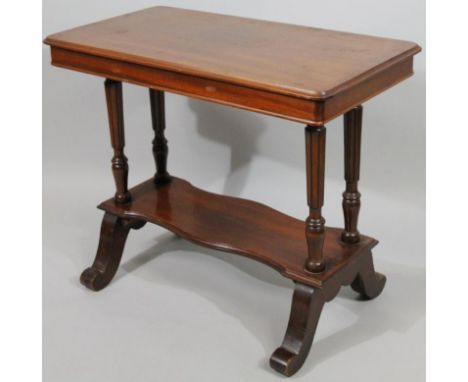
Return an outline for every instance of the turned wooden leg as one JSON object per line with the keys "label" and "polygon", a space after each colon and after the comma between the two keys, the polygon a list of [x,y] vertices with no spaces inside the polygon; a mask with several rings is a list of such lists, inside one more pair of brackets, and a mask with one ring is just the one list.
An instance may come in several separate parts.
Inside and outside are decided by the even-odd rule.
{"label": "turned wooden leg", "polygon": [[357,243],[360,239],[360,235],[357,228],[358,216],[360,208],[360,194],[358,190],[358,186],[360,167],[361,136],[362,124],[362,106],[358,106],[344,114],[344,157],[346,189],[343,195],[343,200],[342,204],[343,208],[345,224],[345,228],[342,234],[342,240],[347,243]]}
{"label": "turned wooden leg", "polygon": [[372,253],[369,251],[365,256],[363,254],[362,265],[356,277],[351,285],[352,289],[359,293],[363,299],[372,299],[376,297],[381,293],[385,286],[386,281],[386,277],[382,274],[375,272],[372,257]]}
{"label": "turned wooden leg", "polygon": [[152,143],[153,147],[153,154],[156,166],[155,181],[161,183],[168,181],[170,176],[167,170],[168,145],[165,136],[165,109],[164,92],[159,90],[149,89],[150,101],[152,120],[152,125],[155,135]]}
{"label": "turned wooden leg", "polygon": [[96,256],[93,265],[83,271],[80,278],[80,282],[88,288],[95,291],[99,291],[108,285],[114,276],[119,266],[125,243],[129,232],[131,228],[138,229],[145,225],[145,221],[134,219],[123,219],[109,213],[105,213],[101,226],[100,239]]}
{"label": "turned wooden leg", "polygon": [[121,82],[107,79],[105,81],[105,86],[111,142],[114,151],[114,155],[112,159],[112,169],[116,187],[115,202],[118,203],[125,203],[130,201],[131,197],[127,187],[128,177],[128,168],[127,159],[124,153],[125,138],[124,137],[123,104],[122,87]]}
{"label": "turned wooden leg", "polygon": [[307,195],[309,210],[309,215],[306,221],[306,237],[308,248],[308,258],[305,265],[306,270],[313,273],[319,273],[325,270],[325,264],[323,256],[324,233],[325,221],[321,214],[324,198],[325,149],[326,135],[326,130],[325,126],[307,126],[305,130],[306,148]]}
{"label": "turned wooden leg", "polygon": [[291,376],[298,371],[304,362],[310,350],[323,306],[326,301],[323,291],[296,282],[293,295],[290,316],[285,336],[282,345],[274,351],[270,359],[270,366],[277,371],[287,376]]}

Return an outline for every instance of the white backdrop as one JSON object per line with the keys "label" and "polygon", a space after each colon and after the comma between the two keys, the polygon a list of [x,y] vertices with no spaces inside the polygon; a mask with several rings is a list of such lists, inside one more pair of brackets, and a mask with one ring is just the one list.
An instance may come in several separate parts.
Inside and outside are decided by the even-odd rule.
{"label": "white backdrop", "polygon": [[[114,193],[110,166],[111,150],[109,141],[102,79],[49,66],[49,47],[43,47],[44,249],[44,374],[47,381],[113,380],[118,381],[183,381],[204,380],[248,381],[277,380],[278,376],[267,365],[269,354],[280,344],[287,323],[292,285],[271,270],[249,260],[192,246],[153,226],[131,233],[117,278],[105,291],[92,294],[78,284],[79,272],[92,262],[97,243],[101,215],[93,206]],[[424,0],[387,2],[331,0],[327,2],[295,1],[135,1],[43,0],[44,35],[154,5],[168,5],[415,41],[424,49],[415,59],[415,76],[364,104],[364,116],[361,182],[362,201],[360,231],[381,240],[375,251],[376,268],[389,276],[386,291],[373,302],[356,302],[349,291],[325,307],[310,357],[296,379],[341,380],[344,375],[363,380],[424,380],[425,156],[425,47]],[[306,217],[303,125],[169,94],[166,101],[169,171],[204,189],[261,201],[301,219]],[[155,172],[151,146],[152,133],[147,90],[133,85],[124,85],[126,136],[131,186],[149,177]],[[338,118],[327,125],[327,176],[324,213],[328,225],[342,226],[341,193],[343,189],[342,118]]]}

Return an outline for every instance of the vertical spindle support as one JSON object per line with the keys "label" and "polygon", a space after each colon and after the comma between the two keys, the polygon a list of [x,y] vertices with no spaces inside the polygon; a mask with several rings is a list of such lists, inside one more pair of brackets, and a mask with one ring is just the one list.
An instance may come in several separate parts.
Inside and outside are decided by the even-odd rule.
{"label": "vertical spindle support", "polygon": [[110,130],[111,142],[114,153],[112,160],[112,170],[116,186],[115,203],[126,203],[131,200],[131,196],[128,190],[128,168],[127,159],[124,153],[125,140],[124,133],[123,105],[122,86],[122,82],[106,79],[105,82],[105,89],[108,113],[108,117]]}
{"label": "vertical spindle support", "polygon": [[356,243],[360,241],[360,235],[357,227],[360,208],[360,199],[361,195],[358,190],[358,184],[360,173],[361,132],[362,130],[362,119],[363,107],[360,105],[344,114],[344,163],[346,188],[343,194],[343,199],[342,204],[344,216],[345,228],[342,234],[342,240],[347,243]]}
{"label": "vertical spindle support", "polygon": [[163,183],[169,180],[170,176],[167,170],[168,144],[165,135],[165,104],[164,93],[165,92],[153,89],[149,89],[152,122],[152,126],[154,131],[154,138],[152,144],[152,149],[156,167],[156,172],[154,178],[156,183]]}
{"label": "vertical spindle support", "polygon": [[324,188],[325,160],[326,126],[312,126],[308,125],[305,130],[306,150],[307,195],[309,210],[309,215],[306,221],[306,226],[305,231],[308,248],[308,258],[305,265],[306,270],[313,273],[319,273],[325,270],[325,263],[323,255],[323,251],[325,228],[325,220],[322,215],[322,207],[324,203]]}

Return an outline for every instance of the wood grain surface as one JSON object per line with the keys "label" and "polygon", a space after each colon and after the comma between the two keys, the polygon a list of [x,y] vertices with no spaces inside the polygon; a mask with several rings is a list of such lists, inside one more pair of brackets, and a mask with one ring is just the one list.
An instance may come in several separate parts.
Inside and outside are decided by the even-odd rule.
{"label": "wood grain surface", "polygon": [[45,43],[51,45],[52,65],[100,76],[117,81],[128,82],[162,91],[166,91],[271,115],[316,126],[320,126],[412,75],[413,57],[421,49],[418,45],[410,42],[258,20],[166,7],[155,7],[87,25],[52,35],[45,39]]}
{"label": "wood grain surface", "polygon": [[361,235],[361,241],[351,246],[341,241],[341,229],[325,227],[324,256],[326,267],[324,272],[317,274],[309,273],[304,267],[308,254],[305,232],[305,223],[262,204],[248,200],[215,194],[198,189],[185,180],[173,177],[170,182],[162,184],[155,183],[153,178],[131,189],[132,201],[124,205],[115,203],[113,198],[102,203],[99,208],[122,218],[147,221],[163,226],[184,238],[207,247],[243,255],[254,259],[272,267],[288,278],[312,286],[320,288],[331,278],[364,253],[376,245],[378,241]]}
{"label": "wood grain surface", "polygon": [[416,54],[420,49],[417,44],[410,42],[301,26],[166,7],[155,7],[113,18],[52,35],[46,38],[47,44],[71,50],[167,70],[175,71],[193,75],[311,99],[321,99],[329,97],[370,76],[378,70]]}

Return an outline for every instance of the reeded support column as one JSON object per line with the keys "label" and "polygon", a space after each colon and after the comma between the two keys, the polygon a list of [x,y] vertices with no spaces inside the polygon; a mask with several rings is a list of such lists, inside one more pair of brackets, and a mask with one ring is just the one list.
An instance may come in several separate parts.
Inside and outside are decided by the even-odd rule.
{"label": "reeded support column", "polygon": [[325,264],[323,256],[323,250],[325,226],[325,219],[321,216],[324,199],[325,152],[326,132],[325,126],[306,126],[305,132],[306,148],[307,195],[309,210],[309,215],[306,221],[306,237],[308,248],[308,258],[304,268],[313,273],[321,273],[325,268]]}
{"label": "reeded support column", "polygon": [[155,135],[152,143],[153,147],[153,154],[156,166],[156,172],[154,178],[156,182],[161,183],[169,180],[170,176],[167,170],[168,147],[167,140],[165,137],[165,111],[164,92],[159,90],[149,89],[150,101],[152,120],[152,125]]}
{"label": "reeded support column", "polygon": [[112,159],[112,170],[116,186],[115,203],[125,203],[130,201],[131,197],[128,191],[128,168],[127,159],[124,153],[125,138],[124,137],[123,103],[122,90],[122,86],[121,82],[107,79],[105,81],[105,88],[111,139],[111,143],[114,151],[114,155]]}
{"label": "reeded support column", "polygon": [[342,240],[347,243],[356,243],[360,241],[360,235],[357,226],[360,207],[360,194],[358,190],[358,185],[360,170],[361,135],[362,125],[362,114],[363,110],[362,106],[358,106],[344,114],[344,163],[345,171],[346,189],[343,195],[343,200],[342,204],[344,214],[345,228],[342,234]]}

